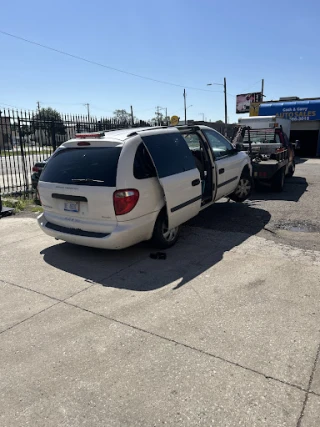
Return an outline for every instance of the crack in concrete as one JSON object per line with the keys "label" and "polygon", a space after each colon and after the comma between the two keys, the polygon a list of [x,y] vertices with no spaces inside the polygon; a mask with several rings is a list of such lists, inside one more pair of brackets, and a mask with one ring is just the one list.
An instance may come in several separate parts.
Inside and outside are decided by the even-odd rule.
{"label": "crack in concrete", "polygon": [[[152,336],[197,352],[229,364],[235,367],[240,368],[263,377],[268,380],[272,380],[296,389],[305,393],[306,393],[306,397],[303,406],[298,422],[297,427],[300,427],[302,418],[303,417],[309,394],[310,394],[320,397],[320,394],[317,393],[310,390],[313,378],[320,352],[320,343],[319,345],[307,389],[300,386],[263,373],[259,371],[232,361],[223,357],[198,348],[171,338],[166,337],[156,333],[136,326],[131,324],[93,311],[79,306],[68,301],[71,298],[97,285],[96,282],[85,288],[64,299],[60,299],[32,289],[6,281],[0,279],[0,283],[6,284],[44,296],[56,301],[57,302],[17,323],[0,332],[2,334],[46,311],[62,303],[68,306],[70,306],[121,325]],[[118,273],[117,272],[108,276],[108,278]],[[131,265],[139,262],[138,260]]]}
{"label": "crack in concrete", "polygon": [[67,301],[64,301],[64,304],[77,308],[81,310],[105,319],[110,321],[133,329],[138,331],[161,339],[186,348],[211,357],[247,371],[251,372],[263,377],[268,380],[272,380],[291,387],[298,389],[298,390],[306,393],[313,394],[320,397],[320,394],[306,390],[306,389],[298,385],[287,382],[278,378],[267,375],[257,370],[253,369],[232,361],[225,358],[195,347],[185,343],[180,342],[174,339],[166,337],[151,331],[132,325],[128,323],[90,310],[71,303]]}
{"label": "crack in concrete", "polygon": [[305,398],[296,427],[300,427],[305,411],[308,402],[309,396],[309,394],[314,394],[318,396],[318,394],[314,392],[310,392],[310,390],[314,376],[320,354],[320,343],[319,343],[314,362],[309,380],[308,386],[306,392]]}

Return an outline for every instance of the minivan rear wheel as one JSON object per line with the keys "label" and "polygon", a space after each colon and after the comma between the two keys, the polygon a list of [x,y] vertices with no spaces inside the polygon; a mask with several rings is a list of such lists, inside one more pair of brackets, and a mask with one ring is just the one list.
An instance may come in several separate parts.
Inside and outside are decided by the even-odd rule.
{"label": "minivan rear wheel", "polygon": [[153,234],[152,241],[155,246],[160,249],[165,249],[171,247],[175,244],[179,237],[180,227],[176,227],[171,229],[168,228],[168,221],[166,213],[163,209],[159,215],[156,221]]}

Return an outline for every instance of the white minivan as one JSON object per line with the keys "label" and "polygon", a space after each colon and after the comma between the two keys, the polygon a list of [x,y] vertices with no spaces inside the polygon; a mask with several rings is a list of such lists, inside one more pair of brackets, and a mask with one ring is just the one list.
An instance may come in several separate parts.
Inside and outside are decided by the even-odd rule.
{"label": "white minivan", "polygon": [[47,163],[40,177],[38,188],[41,201],[44,211],[38,218],[39,225],[45,233],[57,239],[76,244],[92,247],[111,249],[122,249],[143,241],[152,239],[156,246],[160,248],[170,247],[178,240],[179,226],[221,198],[227,196],[238,202],[246,200],[250,194],[252,185],[250,159],[245,153],[234,147],[229,141],[216,131],[206,126],[180,126],[174,127],[136,128],[83,134],[79,134],[59,147]]}

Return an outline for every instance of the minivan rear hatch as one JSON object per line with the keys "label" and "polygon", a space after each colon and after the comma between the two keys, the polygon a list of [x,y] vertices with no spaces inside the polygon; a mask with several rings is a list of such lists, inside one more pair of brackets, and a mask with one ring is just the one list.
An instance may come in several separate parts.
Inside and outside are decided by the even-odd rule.
{"label": "minivan rear hatch", "polygon": [[47,221],[66,227],[83,229],[89,231],[97,231],[112,232],[116,224],[116,219],[113,202],[113,194],[116,189],[116,181],[118,161],[121,151],[121,146],[85,146],[77,147],[71,146],[71,148],[61,148],[49,160],[40,177],[39,190],[41,201]]}

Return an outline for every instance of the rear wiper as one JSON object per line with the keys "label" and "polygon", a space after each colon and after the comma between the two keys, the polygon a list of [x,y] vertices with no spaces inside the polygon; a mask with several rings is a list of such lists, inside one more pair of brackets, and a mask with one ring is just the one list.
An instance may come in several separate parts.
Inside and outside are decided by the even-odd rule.
{"label": "rear wiper", "polygon": [[80,178],[76,179],[73,179],[70,181],[75,182],[89,182],[104,183],[104,182],[105,181],[101,180],[86,178]]}

